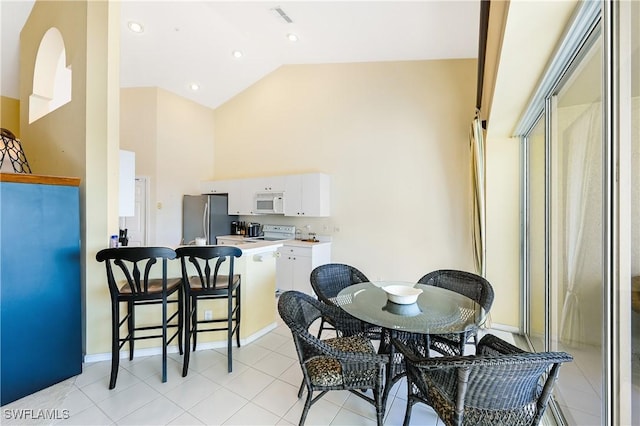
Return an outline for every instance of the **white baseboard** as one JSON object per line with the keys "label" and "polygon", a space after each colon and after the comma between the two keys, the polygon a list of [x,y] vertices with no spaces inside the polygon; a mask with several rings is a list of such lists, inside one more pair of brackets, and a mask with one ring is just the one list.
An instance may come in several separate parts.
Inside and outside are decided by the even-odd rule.
{"label": "white baseboard", "polygon": [[[267,334],[277,327],[277,323],[274,322],[253,334],[240,340],[241,346],[252,342]],[[158,355],[162,354],[162,347],[153,347],[151,348],[134,349],[134,358],[147,356]],[[198,343],[196,351],[222,348],[226,348],[227,344],[226,340],[220,341]],[[104,353],[85,355],[84,358],[84,363],[91,363],[111,360],[111,354],[110,352]],[[178,345],[172,345],[167,347],[167,353],[179,353]],[[120,351],[120,359],[128,358],[129,354],[128,350]]]}
{"label": "white baseboard", "polygon": [[501,324],[493,323],[489,329],[488,330],[494,329],[496,330],[508,332],[514,334],[522,334],[519,328],[513,326]]}

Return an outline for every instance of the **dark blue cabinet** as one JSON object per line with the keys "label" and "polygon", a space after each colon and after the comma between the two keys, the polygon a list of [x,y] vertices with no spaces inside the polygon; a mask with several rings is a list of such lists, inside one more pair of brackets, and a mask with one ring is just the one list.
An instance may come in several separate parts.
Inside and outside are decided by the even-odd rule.
{"label": "dark blue cabinet", "polygon": [[79,189],[79,180],[72,178],[57,178],[29,175],[14,175],[1,174],[0,185],[0,323],[1,404],[3,405],[81,373],[82,362]]}

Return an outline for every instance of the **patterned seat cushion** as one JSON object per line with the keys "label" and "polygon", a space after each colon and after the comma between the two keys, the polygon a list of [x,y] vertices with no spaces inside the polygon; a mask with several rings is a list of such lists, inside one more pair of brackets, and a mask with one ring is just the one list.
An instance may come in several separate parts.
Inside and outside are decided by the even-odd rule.
{"label": "patterned seat cushion", "polygon": [[[312,384],[316,386],[340,386],[344,384],[343,372],[339,361],[334,358],[328,357],[318,357],[308,362],[307,369]],[[345,352],[375,354],[375,350],[370,340],[359,336],[351,336],[324,340],[324,343],[338,350]],[[353,377],[347,377],[348,382],[352,380],[356,375],[365,377],[365,381],[374,381],[376,373],[374,368],[369,370],[349,372]]]}

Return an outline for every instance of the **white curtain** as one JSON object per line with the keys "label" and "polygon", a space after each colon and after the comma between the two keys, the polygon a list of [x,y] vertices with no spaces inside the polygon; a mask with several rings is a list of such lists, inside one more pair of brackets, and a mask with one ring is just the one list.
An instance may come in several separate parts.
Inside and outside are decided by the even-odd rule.
{"label": "white curtain", "polygon": [[472,230],[473,250],[476,272],[483,277],[486,275],[485,254],[486,256],[485,237],[485,158],[484,131],[480,117],[477,113],[471,127],[470,133],[470,137],[472,189]]}
{"label": "white curtain", "polygon": [[580,286],[576,276],[583,254],[582,245],[589,188],[591,183],[592,167],[599,157],[595,155],[601,144],[601,104],[594,104],[586,111],[566,130],[564,141],[567,146],[565,164],[565,215],[566,293],[561,315],[560,334],[560,339],[566,343],[584,342],[584,332],[582,324],[582,310],[580,304]]}

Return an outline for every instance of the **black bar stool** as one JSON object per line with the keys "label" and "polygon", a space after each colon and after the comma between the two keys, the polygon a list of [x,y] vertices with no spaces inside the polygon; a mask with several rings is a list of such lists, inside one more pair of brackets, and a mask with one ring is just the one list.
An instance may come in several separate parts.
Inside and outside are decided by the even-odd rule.
{"label": "black bar stool", "polygon": [[[124,247],[104,249],[97,253],[96,261],[105,262],[112,307],[112,362],[109,389],[115,388],[119,364],[119,352],[125,343],[129,342],[129,360],[133,359],[135,340],[162,338],[162,383],[167,381],[167,346],[177,335],[180,353],[182,354],[183,304],[180,278],[167,279],[167,260],[176,258],[174,250],[164,247]],[[137,307],[156,304],[162,304],[162,323],[145,326],[136,326],[135,311]],[[161,260],[161,278],[150,278],[151,272],[157,270],[158,260]],[[177,303],[177,310],[167,318],[167,307],[169,303]],[[120,302],[127,303],[127,315],[120,320]],[[124,337],[120,337],[120,328],[126,321],[128,334]],[[169,339],[167,335],[168,328],[178,328]],[[147,334],[152,331],[162,329],[161,334]],[[177,293],[177,299],[167,300],[173,293]],[[139,330],[143,335],[135,335]],[[154,276],[160,275],[154,272]]]}
{"label": "black bar stool", "polygon": [[[240,347],[241,289],[241,276],[234,273],[234,259],[243,255],[240,248],[229,246],[189,246],[176,249],[177,257],[181,259],[183,287],[185,294],[184,302],[185,340],[185,352],[183,364],[183,378],[187,375],[188,371],[190,352],[190,340],[193,336],[193,348],[195,352],[197,340],[197,333],[226,330],[227,338],[228,373],[232,371],[232,340],[235,333],[237,346]],[[220,300],[227,300],[227,307],[226,318],[215,314],[213,319],[198,319],[198,300]],[[220,268],[226,261],[226,269],[224,274],[220,274]],[[198,328],[203,324],[208,328]],[[224,322],[224,325],[213,326]]]}

